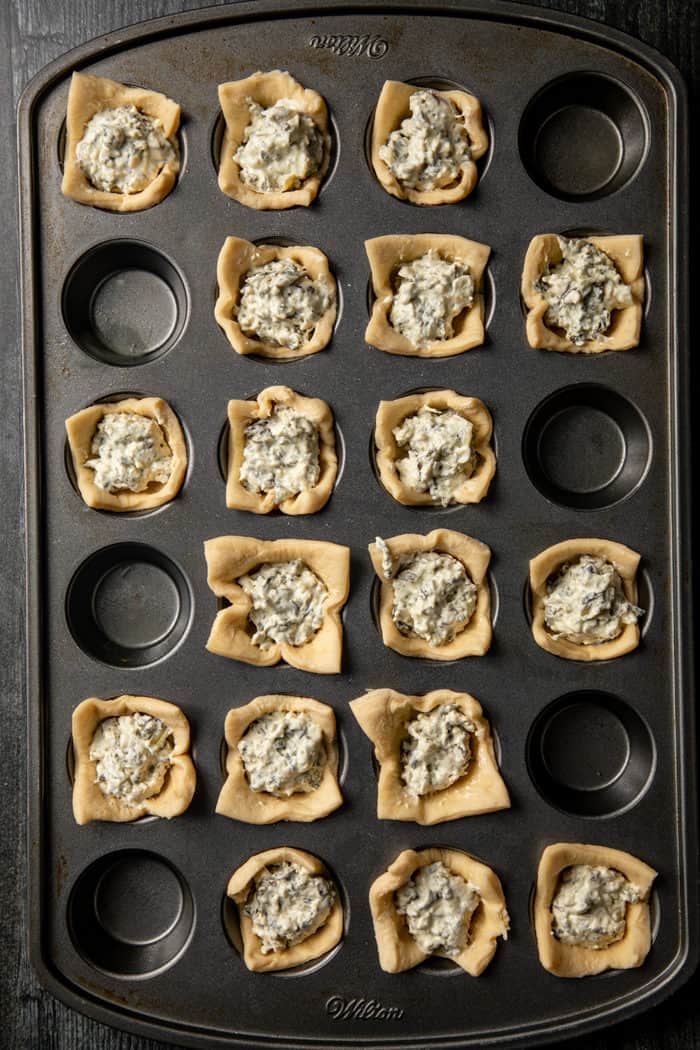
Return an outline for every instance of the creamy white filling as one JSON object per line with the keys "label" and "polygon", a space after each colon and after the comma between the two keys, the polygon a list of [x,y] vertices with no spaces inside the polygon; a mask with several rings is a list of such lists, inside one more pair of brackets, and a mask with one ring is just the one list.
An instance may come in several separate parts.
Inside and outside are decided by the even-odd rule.
{"label": "creamy white filling", "polygon": [[297,792],[308,793],[319,787],[326,763],[326,754],[321,727],[305,712],[275,711],[262,716],[251,724],[237,745],[251,790],[266,792],[279,797],[287,797]]}
{"label": "creamy white filling", "polygon": [[619,871],[603,866],[583,865],[571,866],[562,873],[551,907],[553,919],[552,932],[555,937],[564,943],[592,949],[601,949],[624,938],[626,929],[626,906],[641,899],[641,891],[624,877]]}
{"label": "creamy white filling", "polygon": [[545,626],[555,639],[563,638],[576,644],[589,645],[612,640],[619,636],[625,624],[635,624],[644,611],[626,600],[621,578],[613,565],[602,558],[590,555],[582,555],[575,560],[562,566],[557,575],[548,582],[544,605]]}
{"label": "creamy white filling", "polygon": [[407,736],[402,743],[401,756],[401,775],[408,792],[419,797],[448,787],[467,773],[471,758],[471,736],[477,729],[456,704],[444,703],[428,712],[418,714],[406,724]]}
{"label": "creamy white filling", "polygon": [[453,320],[474,303],[475,285],[468,266],[456,260],[445,260],[433,249],[418,258],[404,264],[398,270],[395,279],[395,289],[389,317],[392,327],[407,338],[416,348],[423,348],[431,342],[448,340],[454,336]]}
{"label": "creamy white filling", "polygon": [[303,267],[290,259],[275,259],[249,271],[242,282],[236,314],[237,323],[244,333],[263,342],[295,350],[310,340],[318,323],[335,300],[334,291],[324,278],[313,279]]}
{"label": "creamy white filling", "polygon": [[472,447],[473,424],[454,410],[438,410],[426,405],[416,413],[405,418],[392,432],[401,454],[396,460],[396,468],[402,482],[409,488],[419,492],[428,492],[435,503],[445,506],[451,502],[455,492],[471,477],[476,466],[477,456]]}
{"label": "creamy white filling", "polygon": [[380,157],[403,186],[421,191],[439,188],[454,182],[459,178],[461,168],[470,160],[469,138],[464,123],[464,119],[450,99],[428,89],[414,92],[409,101],[411,116],[403,120],[399,128],[391,133],[386,143],[378,149]]}
{"label": "creamy white filling", "polygon": [[624,282],[613,261],[602,251],[589,242],[581,239],[569,239],[558,237],[563,258],[561,262],[550,268],[535,281],[534,286],[543,296],[548,306],[545,316],[545,323],[563,330],[567,339],[579,346],[603,336],[610,327],[613,310],[633,305],[632,289]]}
{"label": "creamy white filling", "polygon": [[283,192],[296,189],[306,180],[318,172],[324,161],[325,143],[322,131],[309,116],[301,112],[293,100],[283,98],[265,109],[249,98],[250,121],[245,130],[242,143],[233,156],[239,167],[241,180],[259,192]]}
{"label": "creamy white filling", "polygon": [[128,194],[141,191],[153,181],[166,163],[176,161],[178,156],[175,144],[166,137],[160,121],[141,112],[134,106],[129,105],[102,110],[95,114],[86,125],[81,139],[76,146],[76,160],[86,177],[95,188],[103,191]]}
{"label": "creamy white filling", "polygon": [[427,954],[438,953],[454,958],[469,944],[469,933],[472,917],[480,902],[479,888],[451,871],[440,861],[417,869],[405,885],[395,892],[396,911],[405,917],[409,932],[422,951]]}
{"label": "creamy white filling", "polygon": [[469,623],[477,604],[477,588],[468,575],[462,563],[451,555],[435,552],[421,552],[401,557],[392,582],[393,594],[392,620],[401,633],[422,638],[435,647],[448,643]]}
{"label": "creamy white filling", "polygon": [[269,648],[276,643],[285,643],[295,646],[303,645],[319,630],[323,622],[324,608],[328,592],[324,585],[301,559],[286,562],[264,563],[254,571],[239,578],[237,582],[250,598],[252,606],[248,616],[255,629],[252,638],[252,643],[263,649]]}
{"label": "creamy white filling", "polygon": [[152,417],[129,412],[105,413],[99,421],[91,443],[91,457],[84,464],[94,471],[94,485],[106,491],[125,489],[135,492],[142,492],[152,483],[166,484],[172,472],[173,460],[162,429]]}
{"label": "creamy white filling", "polygon": [[276,406],[270,417],[252,422],[245,429],[243,456],[239,472],[239,479],[245,488],[253,492],[272,493],[277,504],[302,492],[312,489],[317,483],[320,475],[319,432],[315,424],[305,416],[286,406]]}
{"label": "creamy white filling", "polygon": [[255,887],[244,907],[244,914],[251,919],[253,931],[261,942],[260,950],[264,954],[282,950],[304,941],[325,923],[332,909],[335,899],[335,889],[332,883],[321,876],[311,874],[296,863],[284,862],[264,869],[256,878]]}
{"label": "creamy white filling", "polygon": [[143,713],[105,718],[97,727],[89,749],[89,758],[96,763],[96,782],[102,793],[132,804],[159,793],[162,787],[170,765],[170,756],[175,745],[169,727],[159,719]]}

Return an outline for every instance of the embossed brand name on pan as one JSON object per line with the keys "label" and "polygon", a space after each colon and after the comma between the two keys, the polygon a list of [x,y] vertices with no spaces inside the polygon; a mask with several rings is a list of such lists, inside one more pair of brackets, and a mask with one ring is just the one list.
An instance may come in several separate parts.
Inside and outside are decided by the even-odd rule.
{"label": "embossed brand name on pan", "polygon": [[378,59],[383,57],[387,54],[389,46],[387,41],[379,36],[366,34],[361,36],[357,35],[317,35],[312,37],[309,42],[310,46],[317,49],[326,49],[339,56],[352,57],[358,57],[362,55],[372,59]]}
{"label": "embossed brand name on pan", "polygon": [[326,1001],[325,1008],[327,1013],[334,1020],[371,1020],[394,1021],[404,1019],[404,1010],[398,1007],[386,1006],[374,999],[355,998],[347,999],[341,996],[333,996]]}

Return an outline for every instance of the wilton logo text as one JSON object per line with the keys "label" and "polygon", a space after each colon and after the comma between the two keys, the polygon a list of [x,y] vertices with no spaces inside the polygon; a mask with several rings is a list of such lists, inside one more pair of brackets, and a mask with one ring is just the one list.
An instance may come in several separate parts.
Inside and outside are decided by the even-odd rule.
{"label": "wilton logo text", "polygon": [[347,57],[357,57],[364,55],[371,59],[378,59],[385,56],[389,46],[387,41],[381,37],[367,34],[362,36],[354,35],[331,35],[313,36],[309,42],[310,46],[319,49],[326,49],[337,55]]}
{"label": "wilton logo text", "polygon": [[325,1004],[327,1013],[335,1020],[371,1020],[394,1021],[403,1019],[404,1015],[403,1008],[385,1006],[373,999],[355,998],[347,999],[341,996],[332,996]]}

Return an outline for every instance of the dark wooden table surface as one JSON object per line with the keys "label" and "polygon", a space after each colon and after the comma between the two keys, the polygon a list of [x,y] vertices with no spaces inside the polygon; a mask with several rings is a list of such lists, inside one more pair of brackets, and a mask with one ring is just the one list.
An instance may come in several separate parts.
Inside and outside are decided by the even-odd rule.
{"label": "dark wooden table surface", "polygon": [[[0,0],[0,45],[4,66],[0,94],[1,127],[5,133],[5,166],[0,191],[4,233],[0,258],[0,315],[4,321],[0,353],[0,495],[4,526],[0,552],[0,797],[4,800],[0,831],[0,1046],[1,1050],[99,1048],[103,1050],[156,1050],[161,1044],[137,1038],[100,1025],[63,1006],[39,986],[29,965],[25,940],[25,705],[23,663],[23,584],[20,374],[16,209],[15,114],[18,97],[30,78],[44,65],[81,42],[136,21],[209,5],[201,0]],[[540,6],[582,15],[621,29],[653,46],[674,62],[686,79],[695,112],[700,84],[700,3],[696,0],[540,0]],[[700,1046],[700,981],[696,976],[667,1002],[637,1018],[590,1037],[566,1042],[568,1050],[686,1050]],[[697,132],[693,132],[693,154],[697,157]]]}

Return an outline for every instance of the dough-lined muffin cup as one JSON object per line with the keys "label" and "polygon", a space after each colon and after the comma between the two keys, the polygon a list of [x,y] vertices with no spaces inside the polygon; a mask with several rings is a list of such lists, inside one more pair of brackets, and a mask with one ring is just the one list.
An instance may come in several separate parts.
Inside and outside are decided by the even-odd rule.
{"label": "dough-lined muffin cup", "polygon": [[[75,763],[73,793],[73,811],[76,822],[81,825],[97,820],[116,822],[129,822],[148,814],[168,818],[182,814],[190,805],[196,786],[196,770],[189,755],[190,739],[189,722],[180,708],[173,704],[153,697],[125,694],[109,701],[92,697],[83,701],[75,708],[72,717],[72,739]],[[168,728],[175,744],[169,757],[170,763],[162,788],[157,794],[132,804],[103,793],[96,781],[96,764],[88,755],[98,724],[109,718],[140,713],[160,719]]]}
{"label": "dough-lined muffin cup", "polygon": [[493,429],[491,415],[484,403],[477,398],[461,396],[452,390],[435,390],[390,401],[381,401],[378,408],[375,425],[376,462],[382,484],[394,499],[401,504],[439,506],[428,492],[420,492],[403,483],[396,462],[402,458],[402,446],[398,445],[393,432],[405,419],[418,413],[422,408],[427,407],[441,411],[452,410],[473,424],[472,450],[478,454],[479,460],[473,473],[452,495],[450,503],[465,504],[480,502],[486,495],[496,468],[496,458],[490,443]]}
{"label": "dough-lined muffin cup", "polygon": [[[365,248],[370,265],[375,300],[369,322],[365,332],[365,341],[376,348],[393,354],[431,358],[455,356],[484,343],[484,306],[482,286],[483,276],[491,251],[489,246],[459,236],[446,234],[397,234],[377,237],[365,241]],[[391,325],[389,318],[394,297],[394,281],[398,268],[423,256],[430,251],[437,252],[442,259],[466,264],[474,281],[474,300],[471,306],[456,317],[453,322],[455,333],[450,339],[434,341],[419,349]]]}
{"label": "dough-lined muffin cup", "polygon": [[236,904],[239,916],[244,962],[249,970],[259,972],[282,970],[304,964],[325,954],[338,944],[343,934],[343,912],[337,885],[335,900],[328,917],[323,925],[302,942],[284,949],[267,953],[261,951],[259,937],[254,933],[252,921],[244,912],[244,907],[254,887],[256,877],[266,868],[286,862],[300,866],[314,876],[320,876],[334,882],[322,862],[310,853],[291,847],[284,846],[275,848],[253,855],[231,875],[226,893]]}
{"label": "dough-lined muffin cup", "polygon": [[379,609],[379,619],[383,642],[389,648],[405,656],[446,661],[474,655],[484,655],[490,647],[492,636],[490,617],[490,594],[486,576],[491,554],[489,547],[477,540],[455,531],[446,529],[436,529],[426,535],[404,534],[384,539],[394,560],[404,555],[432,552],[450,555],[462,563],[470,579],[477,586],[477,598],[475,610],[467,625],[450,642],[436,646],[422,638],[406,636],[399,631],[392,618],[393,594],[393,580],[386,580],[382,573],[382,554],[376,543],[371,543],[368,548],[374,569],[381,582]]}
{"label": "dough-lined muffin cup", "polygon": [[[222,192],[245,206],[259,210],[275,210],[310,205],[317,195],[330,162],[329,118],[325,101],[319,93],[300,84],[287,72],[275,70],[268,72],[257,72],[245,79],[223,83],[218,86],[219,99],[226,126],[221,147],[218,181]],[[241,179],[239,166],[233,156],[243,143],[245,130],[252,121],[248,99],[265,109],[284,99],[295,101],[300,112],[311,118],[322,134],[324,142],[324,157],[318,172],[304,180],[302,185],[293,190],[263,192],[256,190]]]}
{"label": "dough-lined muffin cup", "polygon": [[[127,398],[117,402],[94,404],[68,418],[65,425],[78,487],[84,502],[92,508],[120,512],[153,509],[173,500],[181,488],[187,470],[187,450],[184,435],[178,418],[167,402],[159,397]],[[133,414],[153,419],[161,429],[172,456],[172,469],[167,482],[151,482],[145,491],[138,492],[122,489],[113,492],[99,488],[94,482],[94,470],[85,464],[92,457],[91,446],[98,425],[105,415],[113,413]]]}
{"label": "dough-lined muffin cup", "polygon": [[[157,204],[169,194],[175,184],[179,170],[179,150],[176,137],[180,121],[181,107],[162,93],[137,87],[128,87],[110,79],[74,71],[70,84],[66,121],[66,139],[62,191],[64,195],[80,203],[112,211],[125,213],[145,210]],[[143,189],[134,193],[121,193],[101,190],[92,185],[77,162],[76,147],[83,137],[87,123],[100,111],[123,106],[133,106],[146,116],[159,120],[165,136],[175,147],[175,157],[166,162],[153,180]]]}
{"label": "dough-lined muffin cup", "polygon": [[[304,397],[286,386],[272,386],[262,390],[255,401],[231,400],[228,404],[229,436],[226,507],[265,515],[278,508],[285,514],[298,515],[315,513],[326,504],[332,492],[337,472],[333,415],[327,403],[321,399]],[[240,480],[240,471],[243,461],[246,429],[251,422],[270,418],[277,406],[289,407],[314,423],[319,433],[319,479],[313,487],[276,503],[273,492],[255,492],[246,488]]]}
{"label": "dough-lined muffin cup", "polygon": [[478,178],[478,171],[474,161],[480,159],[488,150],[488,137],[483,124],[481,106],[477,98],[461,90],[435,91],[434,93],[452,102],[463,119],[469,139],[471,158],[461,166],[458,178],[450,185],[428,190],[422,190],[406,187],[398,180],[379,154],[380,148],[387,143],[391,133],[399,129],[404,119],[410,118],[410,99],[413,94],[426,89],[420,86],[396,81],[386,81],[383,86],[375,109],[371,140],[371,159],[374,172],[381,185],[391,195],[418,205],[438,205],[458,202],[468,196],[475,188]]}
{"label": "dough-lined muffin cup", "polygon": [[[511,807],[508,791],[498,769],[489,724],[478,701],[471,695],[446,689],[438,689],[421,696],[411,696],[389,689],[376,689],[351,702],[350,706],[361,727],[374,745],[375,756],[380,765],[377,798],[377,817],[381,819],[411,821],[424,825],[431,825],[467,816],[492,812]],[[402,743],[407,738],[408,724],[419,714],[429,712],[444,704],[454,704],[475,725],[475,732],[470,734],[471,758],[467,772],[454,783],[442,789],[420,796],[410,794],[402,778]]]}
{"label": "dough-lined muffin cup", "polygon": [[[342,660],[342,626],[340,613],[349,593],[350,548],[325,541],[289,539],[266,541],[244,536],[220,536],[204,542],[209,588],[219,597],[231,603],[217,613],[206,646],[209,651],[225,657],[260,666],[270,667],[283,659],[293,667],[315,673],[326,674],[340,673]],[[291,561],[300,558],[323,584],[328,592],[321,628],[306,642],[298,647],[287,643],[276,643],[265,649],[252,643],[248,617],[252,606],[250,598],[236,581],[264,564]]]}
{"label": "dough-lined muffin cup", "polygon": [[640,631],[637,623],[623,624],[621,634],[613,640],[586,645],[575,643],[563,638],[555,639],[545,625],[545,600],[547,596],[547,581],[556,575],[564,563],[573,561],[582,555],[587,554],[603,559],[613,565],[620,577],[625,598],[632,604],[637,604],[637,591],[636,574],[641,556],[629,547],[614,541],[594,538],[578,538],[560,542],[546,549],[530,561],[530,577],[532,633],[537,644],[548,652],[566,659],[587,662],[613,659],[634,650],[639,645]]}
{"label": "dough-lined muffin cup", "polygon": [[[225,722],[225,736],[228,748],[226,765],[227,777],[218,798],[216,812],[230,818],[253,824],[269,824],[284,820],[289,821],[310,822],[326,816],[342,805],[343,799],[337,780],[338,768],[338,754],[335,715],[330,706],[310,698],[288,695],[272,694],[257,697],[242,707],[229,710]],[[311,792],[297,792],[281,798],[265,791],[255,791],[250,787],[238,744],[251,725],[263,716],[275,712],[305,713],[321,728],[326,756],[326,763],[319,786]]]}
{"label": "dough-lined muffin cup", "polygon": [[371,886],[369,898],[381,969],[389,973],[399,973],[417,966],[429,957],[419,946],[410,933],[405,918],[396,911],[394,895],[418,869],[439,861],[451,871],[477,887],[481,900],[471,919],[469,943],[456,958],[441,952],[432,953],[452,960],[473,977],[477,977],[487,968],[496,951],[498,937],[508,938],[509,920],[504,893],[499,878],[491,868],[461,850],[445,848],[428,848],[420,851],[404,850],[389,867]]}
{"label": "dough-lined muffin cup", "polygon": [[636,347],[639,343],[644,297],[643,254],[643,237],[638,235],[592,236],[581,238],[606,254],[613,262],[625,284],[631,288],[633,305],[613,310],[609,330],[602,336],[579,345],[571,342],[560,329],[548,327],[545,316],[549,305],[534,285],[548,267],[554,267],[563,260],[557,234],[542,234],[534,237],[528,246],[522,274],[521,295],[527,308],[526,331],[528,342],[531,347],[565,352],[591,354],[611,350],[624,350]]}
{"label": "dough-lined muffin cup", "polygon": [[[225,241],[217,260],[217,279],[219,290],[215,306],[215,317],[236,352],[243,355],[254,354],[275,359],[295,359],[316,353],[327,346],[332,336],[337,310],[337,286],[324,253],[312,246],[296,246],[256,245],[242,238],[228,236]],[[289,259],[303,268],[315,282],[322,277],[333,291],[332,302],[317,323],[310,338],[297,349],[266,342],[246,335],[241,329],[236,319],[242,286],[249,271],[273,261]]]}
{"label": "dough-lined muffin cup", "polygon": [[[651,947],[651,931],[648,897],[657,872],[653,868],[627,852],[603,846],[574,843],[555,843],[545,848],[539,863],[534,908],[534,918],[538,952],[542,966],[551,973],[561,977],[580,977],[600,973],[610,969],[625,969],[638,967],[643,963]],[[604,948],[594,949],[565,943],[557,939],[552,932],[553,917],[551,907],[561,873],[574,865],[604,866],[618,871],[641,891],[641,900],[627,904],[625,933],[622,939]]]}

